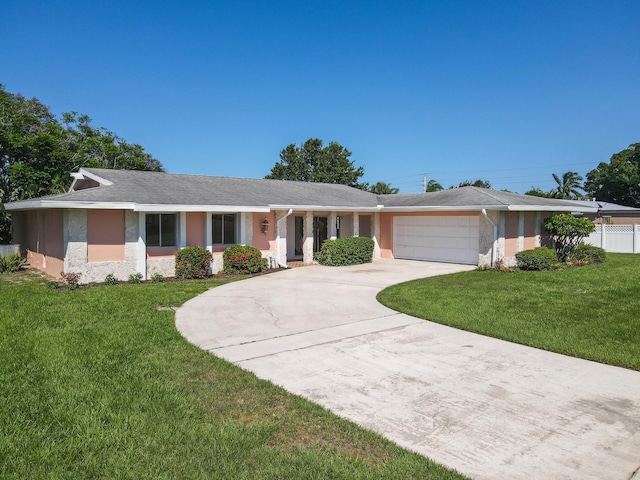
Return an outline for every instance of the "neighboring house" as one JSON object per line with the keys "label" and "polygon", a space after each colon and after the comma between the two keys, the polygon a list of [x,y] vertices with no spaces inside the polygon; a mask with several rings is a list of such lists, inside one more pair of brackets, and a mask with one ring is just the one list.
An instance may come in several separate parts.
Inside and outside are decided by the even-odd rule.
{"label": "neighboring house", "polygon": [[124,170],[80,169],[68,193],[5,204],[4,208],[12,214],[14,242],[20,244],[32,266],[54,276],[70,272],[81,273],[81,282],[102,281],[110,272],[121,280],[136,272],[147,278],[156,273],[173,277],[175,253],[185,246],[204,246],[213,253],[212,272],[222,269],[222,253],[227,246],[234,244],[254,245],[275,266],[286,266],[287,262],[297,260],[310,263],[324,240],[352,236],[366,236],[375,239],[374,257],[428,260],[490,266],[497,259],[514,264],[516,252],[541,245],[542,220],[556,212],[582,211],[586,214],[597,212],[596,208],[565,201],[528,196],[473,187],[466,187],[432,193],[379,195],[342,185],[274,180],[200,176]]}
{"label": "neighboring house", "polygon": [[597,212],[585,213],[583,218],[588,218],[597,224],[628,225],[640,224],[640,208],[636,208],[612,203],[593,200],[595,201],[573,201],[582,206],[593,207],[597,208]]}

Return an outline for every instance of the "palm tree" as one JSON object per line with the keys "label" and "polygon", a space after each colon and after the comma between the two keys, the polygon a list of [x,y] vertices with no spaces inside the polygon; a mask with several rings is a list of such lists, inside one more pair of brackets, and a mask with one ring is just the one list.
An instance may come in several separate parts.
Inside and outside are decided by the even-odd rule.
{"label": "palm tree", "polygon": [[560,177],[554,173],[552,175],[558,186],[551,191],[553,197],[563,199],[579,199],[583,197],[583,194],[578,190],[583,190],[583,184],[582,186],[583,177],[576,172],[566,172]]}
{"label": "palm tree", "polygon": [[369,192],[381,195],[382,194],[397,194],[399,191],[399,189],[395,187],[391,187],[390,183],[381,182],[377,182],[376,184],[369,188]]}

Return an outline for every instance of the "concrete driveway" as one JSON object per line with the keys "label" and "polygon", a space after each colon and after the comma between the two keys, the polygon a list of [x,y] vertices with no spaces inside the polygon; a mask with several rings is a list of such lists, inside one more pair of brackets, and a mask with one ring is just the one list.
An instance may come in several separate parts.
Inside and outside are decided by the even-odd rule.
{"label": "concrete driveway", "polygon": [[392,311],[376,302],[375,295],[384,287],[401,281],[471,269],[460,265],[394,260],[382,260],[366,265],[336,268],[317,266],[292,269],[218,287],[187,302],[176,313],[176,327],[191,342],[295,393],[307,398],[406,447],[476,479],[630,479],[640,466],[640,372],[598,364],[518,345],[446,327]]}

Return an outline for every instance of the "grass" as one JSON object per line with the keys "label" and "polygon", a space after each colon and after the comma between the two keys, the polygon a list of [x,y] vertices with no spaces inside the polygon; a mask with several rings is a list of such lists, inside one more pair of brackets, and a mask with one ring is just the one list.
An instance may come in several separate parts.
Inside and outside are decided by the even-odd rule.
{"label": "grass", "polygon": [[568,355],[636,370],[640,370],[640,255],[620,254],[608,254],[605,264],[556,271],[507,273],[491,271],[473,271],[418,280],[392,286],[379,293],[378,300],[390,308],[420,318],[485,335]]}
{"label": "grass", "polygon": [[291,394],[187,343],[174,328],[174,313],[165,307],[177,306],[196,295],[231,279],[85,288],[73,291],[48,289],[46,279],[25,273],[18,275],[0,275],[0,478],[60,479],[126,478],[306,479],[391,479],[395,478],[456,479],[461,476],[349,422],[312,403]]}

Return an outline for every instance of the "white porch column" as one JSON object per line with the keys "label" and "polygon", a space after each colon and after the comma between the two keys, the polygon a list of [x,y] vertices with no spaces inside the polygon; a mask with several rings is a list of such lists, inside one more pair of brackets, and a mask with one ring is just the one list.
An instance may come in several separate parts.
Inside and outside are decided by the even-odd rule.
{"label": "white porch column", "polygon": [[357,212],[353,212],[353,236],[358,238],[359,234],[359,213]]}
{"label": "white porch column", "polygon": [[241,226],[244,232],[244,234],[241,233],[241,240],[243,240],[245,245],[253,245],[253,213],[249,212],[241,214],[244,220],[244,222]]}
{"label": "white porch column", "polygon": [[303,250],[303,263],[313,263],[314,227],[313,223],[314,218],[313,211],[307,211],[305,214]]}
{"label": "white porch column", "polygon": [[337,214],[335,211],[331,212],[330,213],[328,218],[329,226],[329,239],[333,240],[337,239]]}
{"label": "white porch column", "polygon": [[521,211],[520,213],[519,211],[518,222],[518,230],[517,251],[519,252],[524,250],[524,223],[525,225],[524,218],[525,213]]}
{"label": "white porch column", "polygon": [[240,213],[239,216],[239,224],[240,222],[239,229],[239,242],[237,242],[241,245],[247,245],[246,236],[246,217],[245,213]]}
{"label": "white porch column", "polygon": [[143,212],[138,212],[138,229],[137,252],[137,273],[141,274],[143,279],[146,280],[147,278],[146,251],[146,214]]}
{"label": "white porch column", "polygon": [[287,238],[288,234],[287,229],[287,211],[281,210],[275,212],[276,222],[276,260],[279,265],[285,266],[287,261]]}
{"label": "white porch column", "polygon": [[206,211],[205,216],[205,248],[212,252],[212,214]]}
{"label": "white porch column", "polygon": [[179,230],[178,249],[182,249],[186,247],[187,227],[187,220],[186,212],[179,212]]}
{"label": "white porch column", "polygon": [[375,212],[372,217],[373,224],[372,227],[373,238],[374,243],[373,258],[376,259],[381,258],[380,245],[379,246],[380,230],[380,212]]}

